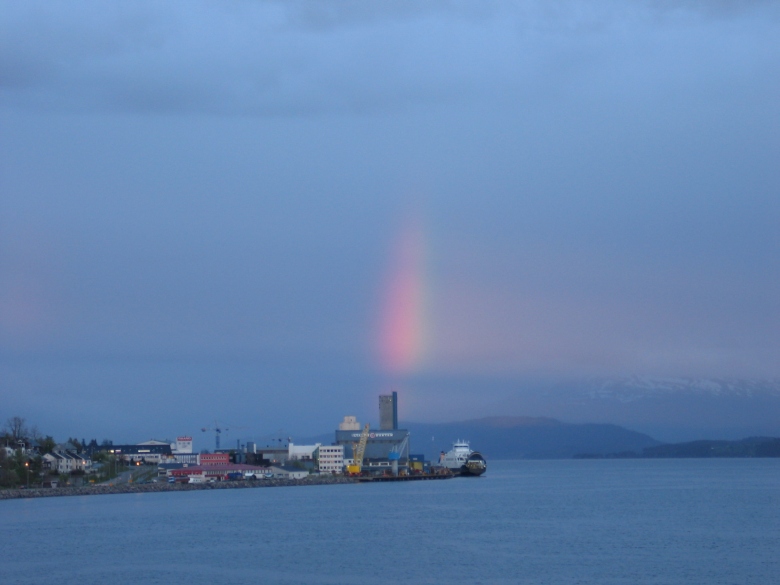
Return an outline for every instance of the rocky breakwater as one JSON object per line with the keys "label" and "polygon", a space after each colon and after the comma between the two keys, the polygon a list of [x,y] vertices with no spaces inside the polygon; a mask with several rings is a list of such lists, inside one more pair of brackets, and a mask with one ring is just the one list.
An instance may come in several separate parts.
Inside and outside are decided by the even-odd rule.
{"label": "rocky breakwater", "polygon": [[234,481],[223,481],[211,483],[188,484],[160,482],[156,483],[111,485],[105,484],[76,487],[14,489],[0,490],[0,500],[27,498],[118,494],[136,493],[169,492],[204,490],[237,489],[279,487],[345,484],[357,483],[354,479],[348,477],[322,475],[324,476],[312,476],[302,479],[273,479]]}

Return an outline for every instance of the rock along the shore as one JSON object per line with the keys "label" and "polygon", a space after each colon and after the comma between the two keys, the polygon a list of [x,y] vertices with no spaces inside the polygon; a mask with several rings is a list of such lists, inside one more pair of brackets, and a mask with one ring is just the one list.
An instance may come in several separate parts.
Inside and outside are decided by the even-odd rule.
{"label": "rock along the shore", "polygon": [[74,487],[16,489],[0,490],[0,500],[48,497],[98,495],[137,493],[168,492],[202,490],[237,489],[275,487],[345,484],[353,484],[357,481],[352,478],[340,476],[310,476],[303,479],[269,479],[259,480],[223,481],[211,483],[187,484],[170,484],[166,482],[156,483],[111,485],[105,484]]}

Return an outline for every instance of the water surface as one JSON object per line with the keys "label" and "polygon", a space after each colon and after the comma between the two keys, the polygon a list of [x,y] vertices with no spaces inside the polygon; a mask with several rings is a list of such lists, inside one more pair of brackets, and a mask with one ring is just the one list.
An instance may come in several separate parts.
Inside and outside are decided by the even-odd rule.
{"label": "water surface", "polygon": [[78,585],[114,583],[351,584],[411,582],[433,584],[486,583],[609,584],[775,584],[780,571],[780,460],[491,461],[487,476],[442,481],[367,485],[346,485],[68,497],[0,502],[1,551],[0,583]]}

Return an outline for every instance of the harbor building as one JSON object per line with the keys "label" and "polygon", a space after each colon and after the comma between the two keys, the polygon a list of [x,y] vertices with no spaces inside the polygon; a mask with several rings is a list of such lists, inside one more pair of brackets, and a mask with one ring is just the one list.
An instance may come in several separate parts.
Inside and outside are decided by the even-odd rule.
{"label": "harbor building", "polygon": [[173,458],[170,443],[152,440],[137,444],[127,445],[110,445],[105,448],[106,451],[128,462],[136,462],[157,463]]}
{"label": "harbor building", "polygon": [[220,465],[228,465],[230,462],[230,458],[229,453],[204,453],[198,455],[197,465],[201,466]]}
{"label": "harbor building", "polygon": [[175,442],[171,443],[171,456],[167,461],[172,462],[191,465],[198,463],[198,454],[193,453],[193,440],[191,436],[178,436]]}
{"label": "harbor building", "polygon": [[174,454],[193,454],[193,440],[191,436],[180,436],[176,438],[176,442],[171,444],[171,449]]}
{"label": "harbor building", "polygon": [[[402,429],[370,431],[366,445],[363,467],[368,469],[375,468],[379,470],[390,468],[390,452],[399,451],[403,445],[403,450],[400,454],[401,465],[407,465],[409,447],[407,438],[409,434],[408,430]],[[344,446],[345,452],[344,458],[352,458],[353,446],[360,441],[361,431],[345,431],[335,430],[336,445]]]}
{"label": "harbor building", "polygon": [[[369,430],[362,466],[364,470],[376,473],[382,473],[393,468],[393,463],[407,468],[409,460],[409,431],[404,429],[398,429],[397,410],[397,391],[389,395],[383,395],[379,397],[380,430]],[[353,450],[360,440],[363,428],[354,416],[345,416],[343,421],[335,432],[335,445],[343,447],[344,451],[344,464],[348,465],[354,456]]]}
{"label": "harbor building", "polygon": [[314,454],[317,464],[317,468],[320,473],[328,473],[339,474],[343,472],[344,466],[344,445],[319,445]]}
{"label": "harbor building", "polygon": [[313,445],[296,445],[292,442],[288,442],[288,461],[313,461],[315,458],[315,453],[317,449],[322,444],[318,443]]}

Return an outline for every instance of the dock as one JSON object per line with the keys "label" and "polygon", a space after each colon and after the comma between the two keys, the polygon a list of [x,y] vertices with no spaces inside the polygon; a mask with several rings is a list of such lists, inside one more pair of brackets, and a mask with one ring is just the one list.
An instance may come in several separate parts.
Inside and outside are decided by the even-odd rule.
{"label": "dock", "polygon": [[387,482],[410,481],[433,480],[451,479],[455,476],[449,473],[445,474],[417,474],[393,476],[387,475],[358,477],[358,482],[364,483],[373,482]]}

